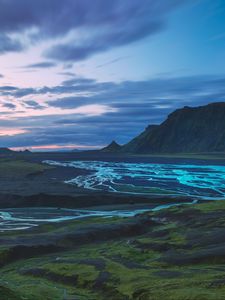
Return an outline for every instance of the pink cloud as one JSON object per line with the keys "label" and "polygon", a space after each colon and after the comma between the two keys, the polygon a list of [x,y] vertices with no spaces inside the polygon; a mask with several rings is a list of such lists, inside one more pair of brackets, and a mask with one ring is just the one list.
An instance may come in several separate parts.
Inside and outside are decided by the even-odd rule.
{"label": "pink cloud", "polygon": [[13,136],[25,133],[29,132],[28,131],[28,130],[16,128],[0,128],[0,136]]}
{"label": "pink cloud", "polygon": [[92,146],[75,144],[65,145],[58,145],[54,144],[56,145],[42,145],[23,147],[13,147],[10,149],[17,151],[25,150],[27,149],[32,151],[36,151],[40,150],[41,151],[45,151],[43,150],[49,151],[54,150],[52,151],[59,150],[70,150],[77,149],[82,150],[93,149],[98,149],[103,147],[103,145]]}

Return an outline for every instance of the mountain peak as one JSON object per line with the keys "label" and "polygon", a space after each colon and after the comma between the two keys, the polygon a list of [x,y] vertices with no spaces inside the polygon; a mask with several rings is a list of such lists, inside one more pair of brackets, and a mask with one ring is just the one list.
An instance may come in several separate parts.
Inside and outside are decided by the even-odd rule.
{"label": "mountain peak", "polygon": [[106,152],[116,152],[120,150],[121,149],[121,145],[119,145],[114,139],[110,144],[102,149],[101,150],[101,151]]}

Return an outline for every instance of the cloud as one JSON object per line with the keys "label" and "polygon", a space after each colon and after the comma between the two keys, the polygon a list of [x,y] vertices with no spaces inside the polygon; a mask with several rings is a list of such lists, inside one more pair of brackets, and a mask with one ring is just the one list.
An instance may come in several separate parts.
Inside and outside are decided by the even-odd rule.
{"label": "cloud", "polygon": [[[185,106],[196,106],[214,102],[225,101],[225,76],[217,76],[170,77],[165,77],[142,81],[104,82],[98,82],[90,78],[74,78],[62,82],[59,86],[21,89],[14,87],[5,86],[0,89],[0,94],[6,92],[16,106],[26,105],[25,109],[29,109],[29,113],[21,115],[17,110],[4,118],[4,110],[0,123],[0,128],[24,128],[27,132],[18,136],[0,137],[0,146],[17,147],[36,145],[57,145],[59,140],[61,144],[104,145],[115,139],[120,143],[125,143],[144,129],[148,124],[157,124],[163,121],[167,115],[176,109]],[[17,96],[26,94],[32,92],[32,100]],[[39,93],[48,99],[39,104]],[[50,95],[52,100],[48,100]]]}
{"label": "cloud", "polygon": [[62,82],[61,85],[50,87],[34,88],[30,87],[26,88],[21,88],[13,86],[4,86],[0,87],[0,94],[20,98],[31,95],[35,95],[56,94],[62,94],[79,93],[83,92],[84,93],[90,92],[95,93],[93,92],[98,93],[101,91],[108,90],[114,87],[114,83],[110,82],[97,83],[94,79],[76,77],[72,79],[68,80]]}
{"label": "cloud", "polygon": [[9,135],[9,137],[19,135],[26,133],[27,133],[27,130],[26,130],[19,128],[1,128],[0,131],[0,137],[4,136],[8,137]]}
{"label": "cloud", "polygon": [[11,92],[19,89],[19,88],[12,86],[0,86],[0,92]]}
{"label": "cloud", "polygon": [[75,74],[71,72],[58,72],[57,74],[64,76],[73,77],[74,77]]}
{"label": "cloud", "polygon": [[[21,88],[13,86],[4,86],[0,87],[0,95],[6,95],[18,99],[30,96],[35,99],[41,95],[52,99],[45,101],[48,106],[63,109],[73,109],[83,105],[90,105],[94,104],[109,105],[119,109],[124,108],[132,108],[134,104],[138,106],[147,105],[156,108],[161,108],[162,112],[166,108],[176,108],[181,104],[185,105],[198,104],[212,101],[224,101],[225,95],[225,77],[221,76],[205,76],[183,77],[165,77],[139,81],[107,82],[98,82],[90,78],[81,78],[77,77],[64,81],[59,86],[34,88],[33,87]],[[38,106],[39,100],[33,102],[26,102],[32,106]],[[30,101],[29,99],[24,101]]]}
{"label": "cloud", "polygon": [[109,61],[101,64],[97,66],[96,67],[96,68],[100,68],[113,64],[125,59],[129,58],[129,56],[124,56],[126,57],[119,57]]}
{"label": "cloud", "polygon": [[0,74],[0,78],[4,78],[4,75],[2,74]]}
{"label": "cloud", "polygon": [[32,64],[25,66],[25,68],[32,69],[37,69],[35,68],[40,69],[51,68],[56,66],[57,64],[53,62],[42,62],[38,63]]}
{"label": "cloud", "polygon": [[157,78],[149,80],[139,81],[124,81],[119,83],[111,82],[98,82],[91,80],[78,79],[65,81],[59,87],[53,87],[51,91],[60,92],[65,94],[70,93],[75,94],[71,96],[58,98],[47,101],[49,106],[65,109],[66,108],[74,108],[82,104],[100,103],[112,105],[119,108],[132,108],[135,103],[137,106],[148,105],[154,108],[175,108],[181,103],[185,105],[207,101],[224,101],[225,97],[225,78],[213,76],[196,76],[194,77],[181,77],[177,78],[169,77]]}
{"label": "cloud", "polygon": [[75,78],[63,81],[62,84],[64,86],[74,86],[87,85],[85,84],[91,85],[96,83],[96,80],[94,79],[87,78],[83,78],[75,77]]}
{"label": "cloud", "polygon": [[[186,0],[159,0],[156,2],[152,0],[122,0],[107,1],[103,0],[53,0],[41,0],[37,1],[23,0],[19,1],[15,0],[0,0],[0,53],[5,53],[9,51],[20,51],[29,46],[43,40],[51,40],[54,45],[43,54],[48,58],[67,62],[83,60],[95,54],[117,47],[129,44],[142,39],[156,33],[164,28],[167,19],[167,15],[179,5],[186,3]],[[24,40],[24,35],[26,38],[26,46]]]}
{"label": "cloud", "polygon": [[4,54],[10,52],[22,52],[20,51],[24,50],[24,45],[19,40],[10,38],[10,37],[3,33],[2,34],[0,29],[0,54]]}
{"label": "cloud", "polygon": [[2,104],[3,107],[11,109],[15,109],[16,107],[16,105],[12,103],[6,103]]}
{"label": "cloud", "polygon": [[[20,98],[28,95],[34,95],[38,93],[37,89],[33,88],[15,88],[15,90],[11,94],[16,97]],[[9,92],[8,95],[10,94]],[[12,88],[13,90],[13,87]]]}
{"label": "cloud", "polygon": [[88,58],[95,54],[109,50],[113,48],[130,44],[160,31],[165,27],[164,18],[167,13],[179,3],[176,1],[165,1],[167,2],[164,6],[162,1],[158,1],[158,5],[153,5],[152,1],[146,0],[141,2],[137,1],[123,1],[123,5],[117,1],[113,1],[114,5],[103,5],[104,13],[109,16],[108,22],[102,13],[96,15],[98,21],[95,25],[94,30],[89,29],[85,31],[84,38],[76,39],[78,38],[70,39],[68,42],[57,44],[43,53],[45,57],[61,61],[80,61]]}
{"label": "cloud", "polygon": [[41,110],[45,108],[45,106],[41,105],[37,102],[32,100],[26,100],[28,101],[24,101],[25,106],[28,108]]}

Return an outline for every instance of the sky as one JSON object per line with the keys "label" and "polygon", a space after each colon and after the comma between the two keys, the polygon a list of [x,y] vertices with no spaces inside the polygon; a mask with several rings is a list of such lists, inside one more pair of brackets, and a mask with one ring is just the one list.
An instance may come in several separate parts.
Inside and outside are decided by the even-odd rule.
{"label": "sky", "polygon": [[168,114],[178,108],[186,106],[197,106],[215,102],[225,101],[225,4],[224,0],[75,0],[0,0],[0,147],[7,147],[15,149],[29,149],[35,151],[68,149],[94,149],[102,147],[115,140],[122,145],[141,132],[150,124],[158,124],[165,120]]}

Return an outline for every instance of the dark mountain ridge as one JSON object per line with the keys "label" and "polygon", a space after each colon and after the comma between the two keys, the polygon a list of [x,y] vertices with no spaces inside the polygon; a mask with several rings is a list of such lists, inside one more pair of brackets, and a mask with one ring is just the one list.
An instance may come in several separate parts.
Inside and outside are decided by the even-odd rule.
{"label": "dark mountain ridge", "polygon": [[177,110],[170,114],[166,120],[159,125],[149,126],[139,135],[121,148],[121,152],[136,153],[189,153],[212,152],[225,152],[225,102],[219,102],[197,107],[186,107]]}
{"label": "dark mountain ridge", "polygon": [[14,151],[8,148],[4,147],[0,147],[0,154],[9,154],[14,153]]}

